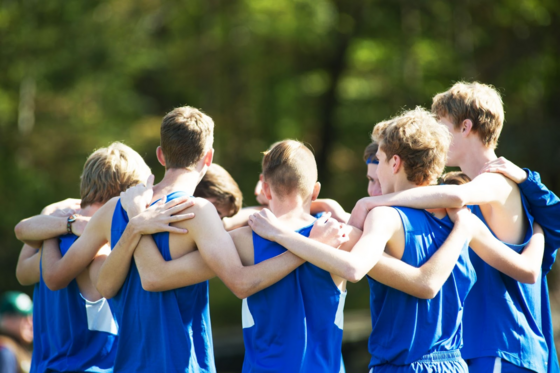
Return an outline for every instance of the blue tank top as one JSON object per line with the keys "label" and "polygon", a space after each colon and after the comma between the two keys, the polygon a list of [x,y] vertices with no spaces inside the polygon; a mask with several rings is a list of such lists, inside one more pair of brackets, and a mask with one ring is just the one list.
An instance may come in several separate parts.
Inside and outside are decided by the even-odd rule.
{"label": "blue tank top", "polygon": [[[521,367],[539,372],[547,372],[548,348],[542,331],[542,314],[541,310],[542,282],[540,277],[535,284],[523,284],[502,273],[485,263],[475,252],[471,250],[470,257],[477,274],[479,280],[472,290],[466,302],[464,318],[465,332],[462,354],[465,359],[489,356],[499,357]],[[521,245],[505,244],[517,252],[521,252],[533,235],[533,218],[528,212],[525,198],[522,194],[522,204],[530,226]],[[473,206],[471,211],[486,223],[479,206]]]}
{"label": "blue tank top", "polygon": [[[111,305],[119,323],[120,331],[115,368],[117,372],[176,373],[215,373],[215,369],[209,309],[209,294],[208,281],[174,290],[159,292],[148,292],[143,289],[137,267],[133,260],[129,273],[121,289],[111,301]],[[119,200],[114,211],[111,232],[111,247],[114,248],[128,223],[128,217]],[[171,261],[169,246],[169,233],[165,232],[152,235],[165,261]],[[168,201],[186,195],[182,192],[173,192],[166,197]]]}
{"label": "blue tank top", "polygon": [[[33,298],[34,304],[33,314],[34,326],[34,346],[30,373],[44,373],[47,369],[59,372],[113,372],[113,366],[116,354],[118,328],[106,299],[103,298],[95,302],[91,302],[82,297],[76,280],[72,280],[66,288],[56,291],[51,291],[44,282],[41,269],[40,282],[35,285]],[[73,235],[67,235],[59,237],[59,246],[63,257],[77,238]]]}
{"label": "blue tank top", "polygon": [[[382,284],[368,276],[370,288],[370,302],[372,322],[372,330],[368,345],[371,356],[369,368],[382,364],[407,365],[419,360],[425,355],[435,352],[451,351],[460,349],[462,344],[462,321],[464,301],[476,280],[476,275],[469,259],[468,248],[466,243],[453,270],[437,295],[432,299],[420,299]],[[405,248],[401,261],[419,268],[440,248],[453,228],[453,224],[448,217],[437,219],[426,211],[402,207],[394,207],[400,215],[405,234]]]}
{"label": "blue tank top", "polygon": [[[342,293],[335,284],[329,272],[323,270],[310,263],[305,263],[277,283],[243,300],[243,329],[246,352],[242,372],[247,373],[282,372],[332,372],[337,373],[345,371],[341,353],[343,320],[343,310],[346,292]],[[269,241],[253,233],[254,263],[257,264],[285,252],[285,248],[274,242]],[[312,228],[312,225],[299,229],[298,233],[308,237]]]}

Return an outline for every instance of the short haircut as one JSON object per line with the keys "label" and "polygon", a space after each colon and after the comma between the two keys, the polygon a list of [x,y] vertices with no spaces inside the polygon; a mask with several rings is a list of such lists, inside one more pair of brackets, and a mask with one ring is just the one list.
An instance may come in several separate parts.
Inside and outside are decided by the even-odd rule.
{"label": "short haircut", "polygon": [[187,106],[174,109],[165,116],[162,121],[160,134],[161,136],[161,147],[166,163],[166,169],[179,168],[188,168],[194,166],[204,155],[212,147],[214,124],[211,118],[197,109]]}
{"label": "short haircut", "polygon": [[229,173],[222,167],[216,164],[211,164],[201,181],[197,186],[194,192],[194,196],[208,199],[211,198],[215,200],[214,204],[218,206],[222,206],[230,212],[224,217],[230,217],[236,214],[242,208],[242,194],[237,183]]}
{"label": "short haircut", "polygon": [[459,171],[451,171],[453,172],[448,172],[442,175],[439,182],[440,185],[462,185],[467,183],[471,181],[470,177],[464,173]]}
{"label": "short haircut", "polygon": [[292,194],[295,190],[305,199],[311,196],[318,174],[316,161],[312,152],[303,143],[293,140],[285,140],[274,144],[264,154],[262,166],[264,181],[268,183],[274,192],[278,194],[280,198]]}
{"label": "short haircut", "polygon": [[81,178],[80,192],[81,196],[81,207],[83,208],[94,203],[105,203],[122,192],[133,186],[146,181],[151,172],[150,168],[146,164],[141,156],[131,148],[119,142],[115,142],[105,148],[101,148],[93,152],[88,158],[85,164]]}
{"label": "short haircut", "polygon": [[464,120],[469,119],[473,122],[472,131],[477,133],[484,146],[492,149],[496,148],[501,131],[503,127],[504,117],[503,103],[500,95],[494,87],[476,82],[470,83],[462,82],[458,82],[451,87],[448,91],[438,94],[433,98],[432,111],[436,116],[441,117],[448,116],[453,122],[455,128],[458,128]]}
{"label": "short haircut", "polygon": [[451,135],[445,126],[438,124],[434,116],[430,112],[418,106],[416,109],[407,111],[392,119],[377,124],[374,128],[372,139],[379,144],[380,149],[386,154],[388,162],[395,154],[403,160],[407,179],[417,185],[421,185],[434,183],[443,172],[451,139]]}
{"label": "short haircut", "polygon": [[363,158],[366,163],[378,162],[376,155],[378,149],[378,145],[376,142],[372,142],[365,148]]}

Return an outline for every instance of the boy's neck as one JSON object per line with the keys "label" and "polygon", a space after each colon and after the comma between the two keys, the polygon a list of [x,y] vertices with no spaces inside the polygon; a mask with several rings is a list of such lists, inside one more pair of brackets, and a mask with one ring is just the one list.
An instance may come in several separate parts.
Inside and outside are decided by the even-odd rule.
{"label": "boy's neck", "polygon": [[460,160],[459,164],[460,170],[472,179],[479,175],[480,172],[486,163],[493,160],[497,159],[494,149],[488,148],[480,144],[480,146],[474,147],[473,146],[472,151],[468,152],[465,157]]}
{"label": "boy's neck", "polygon": [[294,198],[291,196],[287,196],[282,199],[274,198],[270,201],[269,206],[270,210],[281,220],[286,221],[293,221],[297,225],[299,221],[308,220],[310,216],[310,212],[311,202],[306,203],[298,196]]}
{"label": "boy's neck", "polygon": [[79,214],[86,217],[92,217],[95,213],[103,204],[101,203],[94,203],[89,205],[88,205],[81,209]]}
{"label": "boy's neck", "polygon": [[182,168],[175,168],[171,169],[167,169],[163,178],[154,188],[154,200],[158,199],[175,191],[182,191],[191,196],[192,196],[201,178],[199,172],[195,170]]}

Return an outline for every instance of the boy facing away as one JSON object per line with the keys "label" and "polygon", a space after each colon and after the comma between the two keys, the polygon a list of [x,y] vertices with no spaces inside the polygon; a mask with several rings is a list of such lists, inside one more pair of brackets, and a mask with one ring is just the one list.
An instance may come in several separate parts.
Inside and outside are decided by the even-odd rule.
{"label": "boy facing away", "polygon": [[[107,302],[97,291],[94,284],[102,261],[109,253],[109,247],[104,246],[95,255],[95,259],[79,274],[65,286],[60,286],[51,282],[51,278],[41,271],[41,253],[44,249],[56,251],[63,257],[80,232],[74,218],[52,216],[40,215],[23,221],[15,228],[19,238],[33,245],[45,239],[43,249],[38,250],[30,246],[24,248],[18,262],[17,275],[19,281],[26,285],[35,284],[34,295],[34,345],[31,372],[43,372],[47,371],[66,372],[93,371],[112,372],[116,353],[118,328]],[[124,144],[116,142],[105,148],[99,149],[89,156],[84,166],[80,188],[81,200],[80,219],[89,218],[110,199],[129,188],[145,180],[150,175],[150,170],[141,157],[133,150]],[[33,230],[37,226],[41,226],[40,230]]]}

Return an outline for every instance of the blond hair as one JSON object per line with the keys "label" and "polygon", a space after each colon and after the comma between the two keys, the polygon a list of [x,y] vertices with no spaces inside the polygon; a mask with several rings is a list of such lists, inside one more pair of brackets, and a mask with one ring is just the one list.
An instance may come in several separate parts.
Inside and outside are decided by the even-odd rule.
{"label": "blond hair", "polygon": [[314,154],[302,143],[295,140],[285,140],[274,144],[264,153],[262,165],[264,179],[279,196],[286,196],[296,191],[305,199],[311,196],[313,187],[317,181],[318,172]]}
{"label": "blond hair", "polygon": [[472,131],[477,133],[484,146],[492,149],[496,148],[501,131],[503,127],[504,117],[503,103],[500,95],[494,87],[476,82],[470,83],[462,82],[458,82],[451,87],[448,91],[438,94],[433,98],[432,111],[436,116],[441,117],[449,116],[453,123],[457,129],[464,120],[469,119],[473,122]]}
{"label": "blond hair", "polygon": [[379,144],[380,149],[386,154],[388,162],[395,154],[399,156],[404,163],[404,168],[408,180],[418,185],[434,183],[443,171],[451,139],[451,135],[445,126],[438,124],[434,116],[430,112],[420,107],[413,110],[407,111],[395,118],[377,124],[374,128],[372,139]]}
{"label": "blond hair", "polygon": [[213,203],[217,206],[222,206],[230,212],[223,217],[230,217],[236,214],[242,208],[242,193],[240,190],[238,185],[231,175],[222,167],[213,163],[210,166],[201,181],[197,186],[194,192],[194,196],[208,199],[211,198],[216,200]]}
{"label": "blond hair", "polygon": [[151,172],[150,168],[146,164],[141,156],[135,151],[129,147],[119,142],[115,142],[105,148],[101,148],[93,152],[88,158],[85,164],[81,178],[80,192],[81,196],[81,207],[83,208],[94,203],[103,203],[125,191],[130,187],[146,181]]}
{"label": "blond hair", "polygon": [[185,106],[174,109],[163,118],[160,131],[161,141],[161,148],[165,159],[166,169],[177,168],[187,168],[191,167],[202,158],[207,151],[211,149],[213,141],[214,122],[211,118],[197,109],[189,106]]}

